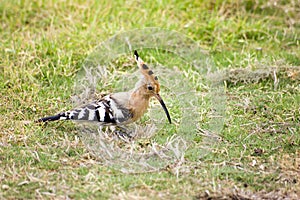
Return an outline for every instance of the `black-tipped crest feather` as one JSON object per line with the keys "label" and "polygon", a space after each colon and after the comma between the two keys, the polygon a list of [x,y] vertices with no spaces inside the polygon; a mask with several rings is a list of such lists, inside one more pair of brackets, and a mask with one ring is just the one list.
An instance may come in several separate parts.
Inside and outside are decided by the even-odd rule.
{"label": "black-tipped crest feather", "polygon": [[136,55],[136,60],[138,60],[139,56],[136,50],[134,52],[135,57]]}

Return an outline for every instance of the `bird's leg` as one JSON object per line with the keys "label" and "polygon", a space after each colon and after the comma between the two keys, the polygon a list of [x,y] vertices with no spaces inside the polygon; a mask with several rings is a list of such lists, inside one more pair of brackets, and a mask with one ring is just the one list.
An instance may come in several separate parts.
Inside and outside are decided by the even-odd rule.
{"label": "bird's leg", "polygon": [[116,126],[114,130],[113,131],[114,134],[120,139],[126,142],[128,142],[132,140],[133,138],[130,130],[122,126]]}

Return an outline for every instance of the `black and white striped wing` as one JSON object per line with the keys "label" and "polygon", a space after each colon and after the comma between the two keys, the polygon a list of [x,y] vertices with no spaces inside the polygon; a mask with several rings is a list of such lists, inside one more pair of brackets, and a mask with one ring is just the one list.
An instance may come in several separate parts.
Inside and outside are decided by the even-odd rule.
{"label": "black and white striped wing", "polygon": [[109,96],[107,96],[97,101],[95,101],[81,107],[65,112],[60,113],[54,116],[51,116],[39,119],[38,122],[42,122],[60,120],[75,120],[82,121],[99,122],[104,125],[109,125],[120,124],[125,123],[133,117],[129,110],[117,104],[117,102]]}

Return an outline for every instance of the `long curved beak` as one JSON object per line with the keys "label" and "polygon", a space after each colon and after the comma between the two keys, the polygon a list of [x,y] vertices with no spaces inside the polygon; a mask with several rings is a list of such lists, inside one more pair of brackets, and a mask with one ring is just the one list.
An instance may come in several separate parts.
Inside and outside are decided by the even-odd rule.
{"label": "long curved beak", "polygon": [[153,95],[157,98],[165,112],[167,116],[169,122],[171,125],[171,119],[167,108],[163,100],[159,94],[157,94]]}

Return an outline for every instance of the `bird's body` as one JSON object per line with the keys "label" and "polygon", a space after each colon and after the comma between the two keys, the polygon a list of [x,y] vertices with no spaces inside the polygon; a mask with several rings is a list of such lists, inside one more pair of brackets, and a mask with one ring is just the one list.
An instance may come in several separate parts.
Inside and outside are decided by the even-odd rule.
{"label": "bird's body", "polygon": [[171,124],[171,120],[167,109],[162,99],[159,94],[160,88],[157,77],[153,75],[153,73],[143,61],[139,57],[135,50],[135,58],[143,77],[136,83],[135,88],[127,92],[123,92],[115,93],[105,96],[102,98],[91,102],[87,104],[71,110],[66,112],[62,112],[56,115],[42,118],[37,120],[39,122],[43,122],[61,120],[74,120],[83,121],[96,122],[104,126],[110,126],[114,125],[119,126],[131,123],[136,121],[142,117],[147,110],[149,106],[149,102],[151,97],[156,97],[160,102],[162,106],[165,111],[169,121]]}

